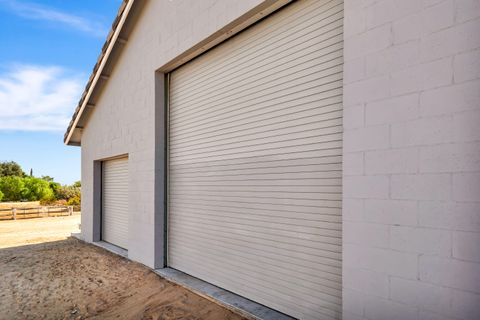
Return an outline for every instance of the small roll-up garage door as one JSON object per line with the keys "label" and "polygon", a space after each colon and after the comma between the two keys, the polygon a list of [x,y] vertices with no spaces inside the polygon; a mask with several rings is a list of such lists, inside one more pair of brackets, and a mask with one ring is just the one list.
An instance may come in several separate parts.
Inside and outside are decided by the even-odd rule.
{"label": "small roll-up garage door", "polygon": [[169,266],[297,318],[304,319],[337,319],[341,317],[341,211],[343,20],[343,4],[341,0],[302,0],[291,4],[192,61],[170,73],[169,125],[168,262]]}
{"label": "small roll-up garage door", "polygon": [[102,240],[108,242],[124,249],[128,249],[128,158],[121,158],[103,162],[102,175]]}

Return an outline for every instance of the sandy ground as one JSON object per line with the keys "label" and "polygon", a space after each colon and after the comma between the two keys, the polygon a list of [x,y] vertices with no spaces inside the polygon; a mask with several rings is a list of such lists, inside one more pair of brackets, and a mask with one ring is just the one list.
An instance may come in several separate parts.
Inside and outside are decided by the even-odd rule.
{"label": "sandy ground", "polygon": [[70,233],[78,231],[79,216],[50,218],[0,222],[0,319],[195,319],[217,319],[236,320],[242,317],[161,278],[142,265],[127,260],[96,247],[68,237]]}
{"label": "sandy ground", "polygon": [[0,249],[12,247],[58,240],[63,240],[68,238],[71,234],[80,232],[79,226],[80,222],[80,215],[74,215],[72,216],[45,218],[37,218],[29,219],[0,221]]}

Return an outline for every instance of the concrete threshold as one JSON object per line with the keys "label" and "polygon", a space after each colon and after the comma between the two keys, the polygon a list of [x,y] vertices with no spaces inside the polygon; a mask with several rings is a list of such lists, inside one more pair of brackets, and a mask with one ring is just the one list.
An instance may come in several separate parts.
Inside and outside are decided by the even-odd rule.
{"label": "concrete threshold", "polygon": [[262,305],[240,296],[229,291],[225,290],[199,279],[172,268],[155,269],[154,272],[158,274],[158,275],[193,292],[218,304],[243,316],[249,319],[262,320],[291,320],[296,319]]}
{"label": "concrete threshold", "polygon": [[128,251],[124,249],[109,243],[103,241],[100,241],[96,242],[91,243],[96,246],[100,247],[110,252],[121,256],[128,259]]}
{"label": "concrete threshold", "polygon": [[[110,252],[121,256],[128,259],[128,251],[124,249],[107,242],[101,241],[97,241],[99,242],[91,242],[93,243],[88,242],[86,243],[92,244],[96,246],[104,249]],[[81,233],[71,233],[71,236],[85,242],[85,241],[82,236]]]}

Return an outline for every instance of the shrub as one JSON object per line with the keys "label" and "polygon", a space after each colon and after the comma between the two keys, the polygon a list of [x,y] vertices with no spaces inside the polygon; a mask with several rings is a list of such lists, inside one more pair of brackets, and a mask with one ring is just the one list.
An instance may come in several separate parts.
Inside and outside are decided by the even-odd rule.
{"label": "shrub", "polygon": [[60,188],[56,190],[56,198],[59,199],[69,200],[70,199],[79,196],[77,197],[81,198],[81,192],[80,188],[72,186],[61,186]]}
{"label": "shrub", "polygon": [[62,187],[60,183],[53,182],[49,182],[49,186],[50,188],[53,192],[55,199],[59,199],[58,198],[57,194],[59,189]]}
{"label": "shrub", "polygon": [[67,205],[72,206],[74,211],[80,211],[81,203],[81,198],[79,196],[75,196],[67,201]]}
{"label": "shrub", "polygon": [[1,202],[4,196],[5,195],[1,192],[3,191],[0,191],[0,200]]}
{"label": "shrub", "polygon": [[39,201],[40,205],[45,206],[49,206],[56,205],[57,200],[53,197],[54,198],[50,198],[42,199]]}
{"label": "shrub", "polygon": [[22,193],[23,199],[31,201],[44,200],[51,201],[55,200],[55,196],[53,191],[50,187],[49,182],[42,179],[31,177],[25,177],[24,180],[25,187]]}
{"label": "shrub", "polygon": [[54,205],[59,206],[67,206],[67,200],[56,200],[54,203]]}
{"label": "shrub", "polygon": [[4,196],[3,201],[19,201],[23,199],[23,194],[25,191],[25,184],[23,179],[17,176],[5,176],[0,178],[0,190]]}
{"label": "shrub", "polygon": [[67,201],[67,205],[75,206],[79,206],[81,204],[81,200],[80,197],[76,196],[72,198]]}

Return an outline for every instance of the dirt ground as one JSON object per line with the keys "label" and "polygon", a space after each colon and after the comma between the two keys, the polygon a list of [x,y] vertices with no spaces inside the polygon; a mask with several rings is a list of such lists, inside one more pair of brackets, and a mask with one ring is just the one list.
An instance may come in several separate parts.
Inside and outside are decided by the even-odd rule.
{"label": "dirt ground", "polygon": [[0,319],[195,319],[223,319],[230,320],[243,319],[242,317],[225,309],[214,303],[161,278],[144,266],[112,254],[102,249],[68,237],[71,232],[78,232],[79,216],[68,217],[48,218],[0,222]]}
{"label": "dirt ground", "polygon": [[80,215],[46,218],[32,218],[34,219],[0,221],[0,248],[7,248],[29,244],[41,243],[51,241],[67,239],[71,234],[80,232],[79,226],[80,222]]}

